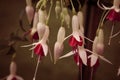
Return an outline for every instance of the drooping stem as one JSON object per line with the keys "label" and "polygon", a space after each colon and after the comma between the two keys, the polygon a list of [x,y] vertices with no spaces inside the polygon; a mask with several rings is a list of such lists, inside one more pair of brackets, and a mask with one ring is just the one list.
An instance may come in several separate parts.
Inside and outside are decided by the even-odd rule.
{"label": "drooping stem", "polygon": [[111,36],[111,38],[113,38],[120,34],[120,29],[118,32]]}
{"label": "drooping stem", "polygon": [[53,4],[53,0],[51,0],[50,4],[51,2],[51,4],[48,15],[46,22],[47,25],[50,17]]}
{"label": "drooping stem", "polygon": [[113,33],[114,27],[114,21],[112,27],[111,32],[109,38],[108,45],[110,45],[111,41],[112,37],[111,39]]}
{"label": "drooping stem", "polygon": [[75,8],[73,4],[72,0],[70,0],[70,2],[72,6],[72,11],[74,15],[76,13]]}
{"label": "drooping stem", "polygon": [[33,80],[36,80],[36,76],[38,69],[40,61],[40,57],[39,55],[38,59],[35,71],[34,75]]}
{"label": "drooping stem", "polygon": [[102,28],[107,15],[108,15],[109,11],[105,12],[107,11],[104,11],[101,17],[98,27],[96,34],[97,36],[100,29],[101,28]]}
{"label": "drooping stem", "polygon": [[82,7],[81,4],[79,0],[77,0],[77,1],[79,5],[79,9],[83,8]]}

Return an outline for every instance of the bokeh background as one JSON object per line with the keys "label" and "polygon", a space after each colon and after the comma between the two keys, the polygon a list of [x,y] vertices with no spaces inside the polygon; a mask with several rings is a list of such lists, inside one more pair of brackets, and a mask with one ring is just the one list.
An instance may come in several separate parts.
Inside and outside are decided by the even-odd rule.
{"label": "bokeh background", "polygon": [[[19,18],[21,11],[23,11],[25,8],[25,0],[0,0],[0,79],[8,75],[9,75],[9,66],[11,61],[12,55],[6,55],[6,54],[10,48],[10,47],[6,45],[9,43],[10,34],[12,33],[16,33],[16,31],[18,35],[16,36],[22,37],[24,33],[21,29],[19,23]],[[112,27],[112,23],[108,21],[104,24],[105,40],[105,50],[103,55],[113,63],[113,65],[111,65],[101,60],[100,61],[100,65],[97,70],[94,76],[94,80],[120,80],[120,76],[117,76],[117,70],[120,65],[120,36],[119,34],[116,38],[112,39],[111,46],[107,45],[108,41],[109,34]],[[77,65],[74,63],[73,58],[74,57],[71,57],[64,59],[58,61],[57,64],[52,64],[54,63],[50,60],[50,56],[49,55],[43,59],[39,66],[39,67],[36,80],[79,80],[78,76],[79,74],[78,73],[79,71]],[[16,40],[16,42],[14,46],[17,55],[16,56],[15,61],[17,65],[17,74],[23,77],[24,79],[25,80],[32,80],[35,68],[37,61],[37,57],[35,56],[32,60],[31,55],[31,51],[27,50],[30,48],[21,48],[20,46],[31,43],[29,42],[31,41],[26,41]],[[90,35],[94,36],[95,35],[95,31],[90,31],[95,28],[90,26],[95,26],[98,25],[98,22],[101,15],[102,10],[95,10],[99,7],[93,6],[91,6],[90,13],[88,13],[88,12],[86,7],[87,5],[88,4],[84,5],[85,8],[83,9],[86,13],[85,12],[85,16],[88,16],[87,13],[90,16],[89,19],[85,20],[85,24],[88,24],[89,27],[86,27],[86,29],[90,29],[86,32],[90,37]],[[53,50],[54,44],[56,40],[57,32],[60,26],[60,21],[55,18],[55,14],[54,9],[53,7],[49,23],[50,31],[50,44],[49,44],[52,51],[52,56],[53,54]],[[25,13],[23,16],[24,26],[27,31],[30,27],[28,26],[28,22],[26,18],[26,17]],[[65,43],[64,54],[70,51],[71,49],[68,45],[68,39]],[[120,29],[119,22],[116,25],[114,32],[114,33],[118,31]],[[69,35],[71,32],[71,27],[69,30],[66,26],[66,35]],[[108,0],[107,3],[111,3],[109,4],[111,5],[112,0]],[[89,22],[89,23],[87,22],[88,20]],[[49,8],[49,3],[48,6]],[[96,0],[92,0],[94,1]]]}

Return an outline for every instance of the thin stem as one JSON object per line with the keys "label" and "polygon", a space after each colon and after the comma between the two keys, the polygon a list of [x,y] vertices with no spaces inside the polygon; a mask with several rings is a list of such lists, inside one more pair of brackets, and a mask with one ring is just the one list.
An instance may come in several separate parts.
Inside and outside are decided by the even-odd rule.
{"label": "thin stem", "polygon": [[77,0],[77,1],[79,5],[79,9],[83,8],[82,7],[81,4],[79,0]]}
{"label": "thin stem", "polygon": [[120,29],[118,32],[111,36],[111,38],[113,38],[120,34]]}
{"label": "thin stem", "polygon": [[112,37],[111,39],[111,37],[113,33],[114,27],[114,21],[112,27],[111,32],[109,38],[108,45],[110,45]]}
{"label": "thin stem", "polygon": [[38,59],[35,71],[34,75],[33,80],[36,80],[36,76],[38,69],[40,61],[40,57],[39,55]]}
{"label": "thin stem", "polygon": [[72,0],[70,0],[70,2],[72,6],[72,11],[74,15],[76,13]]}
{"label": "thin stem", "polygon": [[61,8],[63,11],[63,1],[61,0]]}
{"label": "thin stem", "polygon": [[90,80],[92,80],[93,76],[93,68],[92,66],[91,71]]}
{"label": "thin stem", "polygon": [[[96,35],[98,35],[99,29],[103,27],[103,24],[107,15],[108,15],[109,11],[108,12],[104,11],[101,17],[98,27]],[[105,13],[106,13],[106,14],[105,15]]]}
{"label": "thin stem", "polygon": [[48,48],[49,52],[51,61],[53,62],[52,53],[50,48],[49,46],[49,50]]}
{"label": "thin stem", "polygon": [[51,2],[51,4],[48,15],[46,22],[47,25],[50,17],[50,16],[53,4],[53,0],[51,0],[50,4]]}
{"label": "thin stem", "polygon": [[98,7],[103,10],[105,10],[105,8],[103,8],[100,4],[100,0],[98,0],[97,3]]}

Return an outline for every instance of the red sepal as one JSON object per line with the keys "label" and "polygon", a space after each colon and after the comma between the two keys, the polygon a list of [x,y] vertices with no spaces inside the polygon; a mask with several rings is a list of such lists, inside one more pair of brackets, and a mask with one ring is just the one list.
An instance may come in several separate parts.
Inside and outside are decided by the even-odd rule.
{"label": "red sepal", "polygon": [[83,40],[80,36],[80,42],[76,40],[72,35],[69,40],[69,45],[72,47],[77,47],[78,45],[81,46],[83,45]]}
{"label": "red sepal", "polygon": [[120,12],[116,12],[113,8],[112,10],[109,11],[111,12],[109,12],[107,17],[105,18],[111,21],[120,21]]}
{"label": "red sepal", "polygon": [[40,56],[44,56],[43,48],[41,44],[37,44],[35,48],[34,49],[34,53]]}

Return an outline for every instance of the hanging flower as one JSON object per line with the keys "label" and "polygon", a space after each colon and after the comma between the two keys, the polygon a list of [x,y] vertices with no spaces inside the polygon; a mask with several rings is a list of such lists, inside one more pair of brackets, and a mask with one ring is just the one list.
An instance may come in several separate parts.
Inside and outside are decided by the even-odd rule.
{"label": "hanging flower", "polygon": [[84,48],[84,36],[80,29],[79,30],[78,18],[75,14],[72,19],[72,28],[73,32],[70,37],[69,41],[69,45],[71,46],[73,50],[65,55],[62,56],[58,59],[60,59],[71,56],[72,54],[74,56],[74,60],[79,67],[82,63],[85,65],[87,65],[87,54]]}
{"label": "hanging flower", "polygon": [[62,11],[60,15],[61,16],[62,24],[64,21],[68,28],[70,27],[70,16],[66,7],[65,7],[61,9],[63,10]]}
{"label": "hanging flower", "polygon": [[56,15],[57,20],[59,16],[61,11],[60,2],[61,1],[56,1],[55,11]]}
{"label": "hanging flower", "polygon": [[55,42],[54,49],[54,63],[56,63],[56,62],[59,58],[61,55],[63,51],[64,45],[63,44],[65,36],[65,28],[64,27],[60,27],[59,32],[58,30],[57,41]]}
{"label": "hanging flower", "polygon": [[99,0],[98,1],[98,5],[101,9],[106,10],[110,10],[106,18],[107,19],[111,21],[120,21],[120,9],[119,4],[120,6],[120,0],[114,0],[113,2],[113,6],[111,7],[107,7],[102,4],[102,6],[100,6],[99,1]]}
{"label": "hanging flower", "polygon": [[26,11],[27,16],[29,23],[30,25],[32,21],[34,16],[34,8],[33,8],[31,0],[26,0],[26,4],[27,4],[25,9]]}
{"label": "hanging flower", "polygon": [[69,40],[69,44],[72,48],[76,48],[78,46],[82,46],[83,44],[83,40],[81,36],[80,37],[79,29],[78,18],[75,14],[72,18],[72,31],[73,29],[72,35]]}
{"label": "hanging flower", "polygon": [[23,78],[17,75],[16,74],[17,67],[15,62],[13,60],[10,65],[10,75],[8,75],[6,80],[25,80]]}

